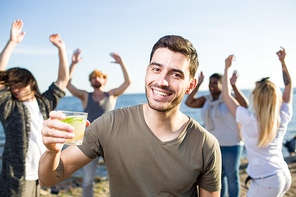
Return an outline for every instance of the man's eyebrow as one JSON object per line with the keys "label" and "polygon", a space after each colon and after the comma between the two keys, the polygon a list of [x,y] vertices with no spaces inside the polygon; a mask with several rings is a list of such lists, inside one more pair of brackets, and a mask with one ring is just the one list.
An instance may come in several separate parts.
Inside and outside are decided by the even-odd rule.
{"label": "man's eyebrow", "polygon": [[[173,68],[172,70],[171,68],[171,71],[180,73],[180,74],[184,76],[184,72],[182,70]],[[151,62],[150,65],[155,65],[161,67],[163,67],[163,65],[159,63],[153,62]]]}
{"label": "man's eyebrow", "polygon": [[183,71],[179,69],[175,69],[173,68],[172,70],[173,72],[177,72],[184,76],[184,72]]}
{"label": "man's eyebrow", "polygon": [[151,61],[150,65],[154,65],[162,67],[162,65],[160,63],[152,62]]}

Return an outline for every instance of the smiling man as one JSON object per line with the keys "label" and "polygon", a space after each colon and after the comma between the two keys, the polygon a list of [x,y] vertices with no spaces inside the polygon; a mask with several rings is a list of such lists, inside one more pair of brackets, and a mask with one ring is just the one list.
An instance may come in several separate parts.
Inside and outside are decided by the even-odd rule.
{"label": "smiling man", "polygon": [[194,120],[179,111],[181,102],[185,94],[190,94],[196,84],[195,74],[198,66],[197,52],[189,41],[179,36],[163,36],[153,47],[150,58],[150,63],[147,67],[145,79],[145,87],[148,103],[116,110],[106,113],[92,123],[87,129],[83,144],[79,146],[71,146],[62,151],[62,144],[68,138],[73,138],[73,127],[58,120],[66,118],[59,112],[50,112],[50,118],[45,123],[42,131],[44,143],[48,150],[43,155],[40,161],[39,173],[41,185],[48,186],[56,184],[64,180],[77,170],[99,156],[103,156],[108,172],[111,196],[198,196],[205,197],[212,196],[219,196],[221,171],[221,156],[217,140]]}

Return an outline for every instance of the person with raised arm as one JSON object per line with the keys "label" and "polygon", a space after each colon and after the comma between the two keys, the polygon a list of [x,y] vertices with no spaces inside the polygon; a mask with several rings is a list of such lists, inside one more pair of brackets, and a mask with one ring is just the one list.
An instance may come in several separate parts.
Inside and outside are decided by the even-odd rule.
{"label": "person with raised arm", "polygon": [[148,103],[118,109],[105,113],[94,121],[87,127],[82,146],[70,146],[62,151],[61,143],[73,138],[73,127],[57,119],[65,119],[65,116],[56,111],[50,112],[50,118],[45,121],[42,131],[43,141],[48,150],[40,158],[39,172],[40,184],[46,186],[54,185],[64,180],[76,171],[97,157],[103,156],[108,173],[110,197],[119,196],[139,196],[143,197],[160,196],[193,196],[208,197],[216,197],[220,196],[221,180],[221,156],[218,142],[215,137],[202,127],[197,122],[180,111],[181,102],[185,94],[189,94],[194,88],[196,84],[195,74],[198,66],[198,57],[195,49],[189,41],[180,36],[171,35],[160,38],[153,47],[150,57],[150,64],[146,67],[145,90]]}
{"label": "person with raised arm", "polygon": [[44,120],[49,118],[49,112],[57,107],[58,102],[65,94],[64,90],[69,80],[68,62],[64,43],[58,34],[51,35],[49,39],[59,50],[59,68],[57,81],[51,84],[48,90],[41,95],[36,81],[31,72],[24,68],[14,67],[6,70],[12,52],[16,45],[22,41],[26,33],[22,31],[23,23],[20,19],[12,23],[10,38],[0,55],[0,119],[4,128],[5,138],[5,143],[2,158],[2,166],[0,180],[0,196],[10,197],[11,196],[18,196],[31,197],[40,196],[40,186],[38,182],[38,166],[40,157],[46,148],[42,142],[42,138],[41,131]]}
{"label": "person with raised arm", "polygon": [[[215,73],[209,77],[209,88],[210,94],[201,96],[197,98],[195,98],[199,88],[203,81],[204,77],[203,72],[201,72],[199,77],[197,86],[187,98],[185,104],[190,107],[195,108],[202,108],[201,113],[201,117],[204,123],[205,128],[217,138],[220,146],[222,158],[222,182],[221,197],[225,197],[229,195],[229,197],[239,197],[240,189],[239,166],[244,144],[239,129],[239,125],[236,123],[235,118],[230,112],[223,100],[221,92],[222,88],[222,80],[223,74]],[[236,83],[238,76],[235,70],[230,81],[235,95],[235,99],[243,106],[248,107],[248,100],[240,90],[236,87]]]}
{"label": "person with raised arm", "polygon": [[252,180],[247,194],[248,197],[262,196],[275,197],[282,197],[289,189],[291,185],[291,175],[288,166],[283,157],[282,152],[282,144],[284,136],[286,132],[288,123],[291,121],[292,113],[292,82],[285,62],[286,50],[282,48],[277,53],[282,66],[282,71],[285,88],[283,94],[281,91],[268,77],[256,82],[254,90],[252,92],[252,112],[238,103],[231,95],[229,89],[228,71],[232,63],[234,56],[230,55],[225,61],[225,70],[223,79],[222,92],[223,99],[231,113],[236,117],[236,121],[241,124],[241,131],[244,138],[247,155],[249,163],[247,167],[247,172],[249,176],[246,180],[245,184],[247,184],[249,180]]}
{"label": "person with raised arm", "polygon": [[[120,86],[109,91],[105,93],[105,87],[107,80],[107,75],[98,70],[94,70],[89,76],[89,80],[94,91],[90,93],[86,91],[78,89],[70,82],[73,76],[74,69],[77,63],[79,63],[82,59],[80,56],[82,50],[78,49],[73,52],[72,60],[69,71],[69,75],[70,79],[67,87],[70,92],[76,97],[80,99],[83,107],[84,111],[88,113],[88,120],[91,122],[105,113],[114,109],[115,107],[117,98],[125,92],[132,82],[132,80],[128,70],[123,60],[118,54],[114,53],[109,54],[116,60],[112,63],[120,64],[124,77],[124,82]],[[83,196],[88,197],[93,197],[93,185],[95,178],[97,165],[100,157],[98,157],[82,168],[83,172],[83,181],[82,185],[83,189]]]}

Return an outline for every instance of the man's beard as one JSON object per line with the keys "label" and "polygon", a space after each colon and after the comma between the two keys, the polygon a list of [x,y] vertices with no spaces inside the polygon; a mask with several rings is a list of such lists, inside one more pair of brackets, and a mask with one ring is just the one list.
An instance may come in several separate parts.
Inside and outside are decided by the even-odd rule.
{"label": "man's beard", "polygon": [[91,85],[93,88],[100,88],[102,85],[100,82],[99,83],[95,83]]}
{"label": "man's beard", "polygon": [[[151,102],[150,100],[147,93],[148,93],[147,86],[145,89],[145,93],[148,103],[148,104],[150,108],[159,112],[168,112],[175,108],[176,107],[181,103],[182,99],[180,99],[180,97],[175,98],[173,101],[169,102],[167,102],[165,106],[160,106],[162,107],[153,104],[152,100]],[[169,91],[172,93],[174,93],[174,91],[170,89],[162,88],[161,88],[157,85],[149,85],[150,88],[154,86],[155,87],[157,87],[164,90]]]}

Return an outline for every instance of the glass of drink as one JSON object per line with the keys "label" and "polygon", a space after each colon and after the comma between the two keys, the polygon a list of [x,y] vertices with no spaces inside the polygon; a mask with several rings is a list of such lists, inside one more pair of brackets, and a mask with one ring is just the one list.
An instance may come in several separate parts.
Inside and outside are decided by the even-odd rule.
{"label": "glass of drink", "polygon": [[68,124],[72,125],[75,129],[73,133],[75,135],[73,139],[67,139],[67,141],[63,144],[70,145],[81,145],[83,140],[86,125],[87,117],[88,113],[81,112],[77,112],[69,111],[57,110],[60,112],[61,112],[66,115],[66,118],[63,120],[59,120],[61,121]]}

